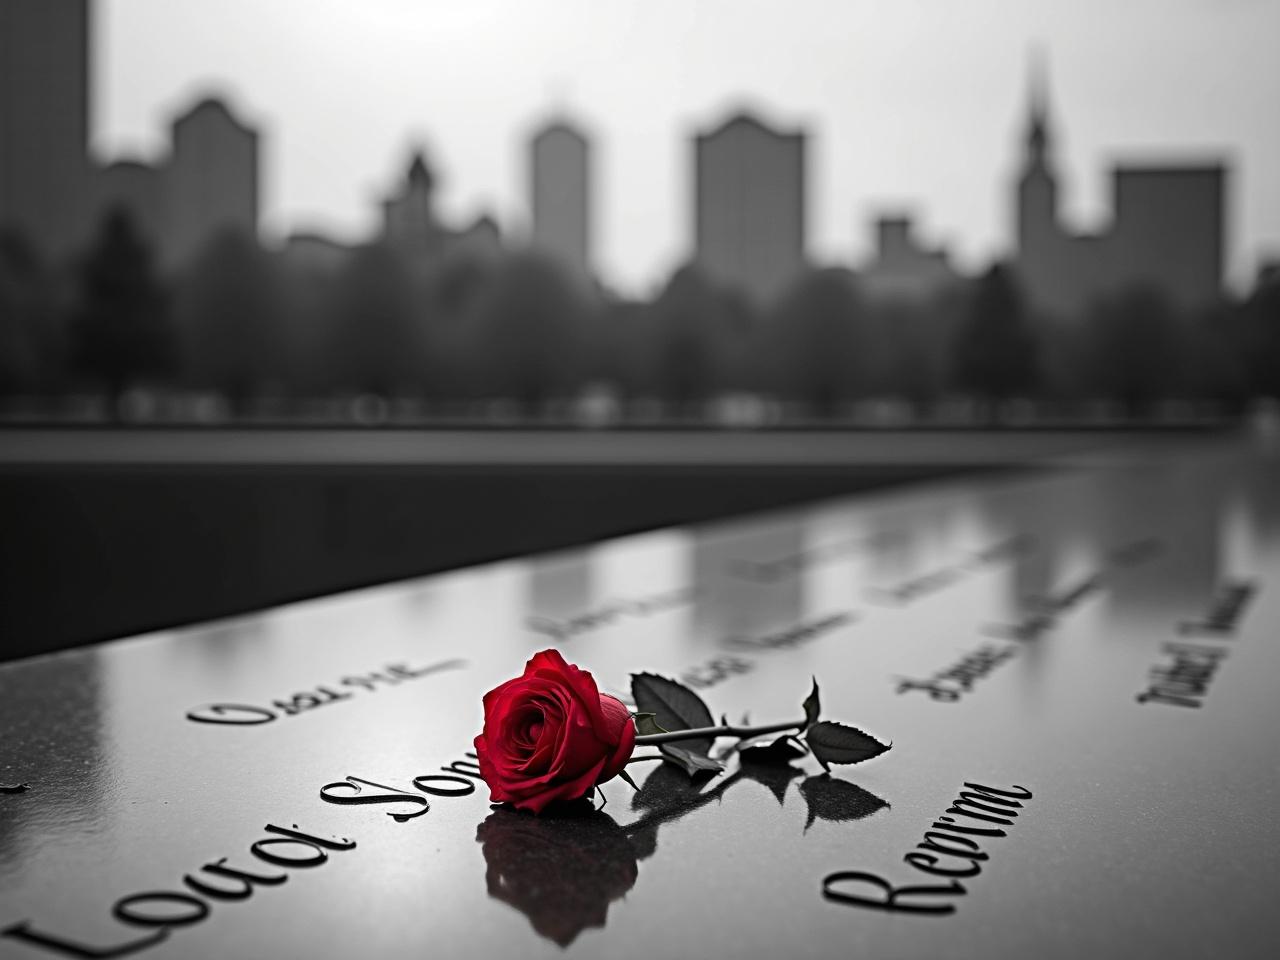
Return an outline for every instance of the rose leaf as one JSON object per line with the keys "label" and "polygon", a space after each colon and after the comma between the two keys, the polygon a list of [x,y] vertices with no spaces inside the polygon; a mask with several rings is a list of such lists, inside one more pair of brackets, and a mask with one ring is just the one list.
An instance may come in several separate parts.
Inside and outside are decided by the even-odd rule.
{"label": "rose leaf", "polygon": [[701,773],[720,773],[724,768],[724,764],[705,755],[689,750],[682,745],[670,744],[663,744],[660,748],[666,760],[682,768],[691,778]]}
{"label": "rose leaf", "polygon": [[618,772],[618,776],[634,789],[633,790],[639,791],[639,786],[627,771],[624,769]]}
{"label": "rose leaf", "polygon": [[[649,673],[632,674],[632,695],[639,711],[654,714],[656,723],[667,732],[715,726],[715,722],[706,704],[694,691],[675,681]],[[681,741],[677,744],[682,750],[707,757],[713,744],[713,738],[708,737]],[[669,745],[663,744],[664,752]]]}
{"label": "rose leaf", "polygon": [[636,727],[637,735],[642,736],[670,732],[657,723],[655,713],[638,713],[634,715]]}
{"label": "rose leaf", "polygon": [[889,750],[892,744],[884,744],[867,734],[853,727],[830,721],[821,721],[810,726],[806,732],[805,739],[815,756],[826,770],[832,764],[854,764],[873,758]]}
{"label": "rose leaf", "polygon": [[803,708],[807,728],[818,722],[820,711],[819,689],[815,677],[813,680],[812,690],[803,702]]}

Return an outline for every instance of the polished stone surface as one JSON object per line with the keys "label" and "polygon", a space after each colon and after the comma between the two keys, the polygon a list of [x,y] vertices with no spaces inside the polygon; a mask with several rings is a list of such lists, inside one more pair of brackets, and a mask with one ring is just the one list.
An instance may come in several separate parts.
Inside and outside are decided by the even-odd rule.
{"label": "polished stone surface", "polygon": [[[490,565],[0,666],[0,786],[0,822],[0,957],[68,956],[135,945],[135,956],[763,956],[1273,956],[1280,932],[1274,896],[1280,829],[1280,646],[1280,455],[1263,441],[1241,438],[1135,449],[1028,476],[978,477],[601,543],[579,551]],[[665,673],[698,687],[713,711],[764,723],[796,716],[813,674],[822,686],[825,717],[855,724],[895,745],[884,757],[825,776],[810,757],[786,767],[747,761],[697,789],[657,764],[634,765],[642,790],[610,782],[604,810],[542,821],[489,806],[484,792],[428,797],[413,782],[455,763],[454,779],[422,782],[460,792],[485,690],[519,671],[530,652],[552,644],[621,694],[632,670]],[[980,859],[940,856],[938,866],[973,868],[961,894],[923,894],[915,902],[955,907],[936,915],[870,909],[824,895],[824,878],[849,871],[873,874],[896,887],[949,884],[905,862],[970,782],[1031,795],[999,836],[974,840]],[[249,882],[200,870],[226,857],[225,867],[284,882]],[[839,881],[827,891],[876,897],[873,884]],[[395,803],[350,804],[360,797],[401,795]],[[294,828],[325,843],[287,842]],[[197,896],[184,874],[214,890]]]}

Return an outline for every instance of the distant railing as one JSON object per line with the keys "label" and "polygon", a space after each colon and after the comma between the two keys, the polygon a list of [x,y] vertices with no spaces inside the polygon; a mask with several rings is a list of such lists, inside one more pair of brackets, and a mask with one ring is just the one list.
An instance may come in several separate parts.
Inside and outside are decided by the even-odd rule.
{"label": "distant railing", "polygon": [[1167,398],[1134,413],[1117,401],[1102,399],[1059,401],[1012,399],[990,403],[959,396],[929,403],[882,397],[849,401],[819,412],[809,405],[748,393],[727,394],[696,403],[675,404],[654,398],[619,399],[603,392],[550,401],[533,406],[508,398],[460,401],[440,401],[368,394],[320,398],[260,397],[234,406],[217,393],[134,389],[115,400],[104,394],[79,394],[55,397],[0,397],[0,427],[66,426],[185,427],[197,428],[250,427],[444,429],[705,429],[752,430],[803,429],[1031,429],[1198,426],[1280,418],[1280,402],[1263,397],[1237,409],[1215,400]]}

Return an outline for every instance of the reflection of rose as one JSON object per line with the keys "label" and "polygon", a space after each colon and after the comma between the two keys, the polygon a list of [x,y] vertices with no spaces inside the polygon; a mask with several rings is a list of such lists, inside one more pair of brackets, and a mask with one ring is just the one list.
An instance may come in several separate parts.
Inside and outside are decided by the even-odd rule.
{"label": "reflection of rose", "polygon": [[638,871],[634,850],[621,828],[606,814],[590,811],[569,815],[536,817],[500,807],[478,826],[477,834],[487,866],[486,877],[489,894],[526,913],[538,933],[566,948],[584,928],[605,926],[609,904],[625,895],[637,881]]}
{"label": "reflection of rose", "polygon": [[490,788],[493,802],[511,802],[517,807],[539,813],[551,802],[577,800],[622,771],[635,746],[635,728],[627,708],[617,698],[599,692],[591,674],[567,663],[556,650],[544,650],[528,661],[523,675],[502,684],[484,696],[484,730],[474,741],[481,773]]}

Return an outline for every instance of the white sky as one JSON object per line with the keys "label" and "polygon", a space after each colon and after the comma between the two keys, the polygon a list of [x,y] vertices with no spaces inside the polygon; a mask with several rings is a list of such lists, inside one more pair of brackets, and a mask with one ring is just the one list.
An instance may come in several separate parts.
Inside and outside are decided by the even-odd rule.
{"label": "white sky", "polygon": [[1259,255],[1280,256],[1280,0],[590,0],[100,0],[95,9],[95,148],[104,156],[155,156],[164,146],[169,118],[207,91],[224,92],[242,116],[264,128],[264,228],[273,236],[310,228],[356,240],[374,227],[377,199],[403,171],[410,145],[425,142],[440,182],[444,217],[461,222],[488,208],[509,232],[526,230],[524,137],[558,103],[589,125],[596,137],[596,256],[606,280],[628,291],[649,292],[691,249],[691,150],[687,137],[741,103],[758,107],[767,119],[809,128],[809,250],[820,263],[858,260],[869,250],[869,217],[882,210],[913,209],[925,241],[946,243],[961,264],[969,268],[1007,248],[1010,180],[1020,151],[1030,49],[1040,43],[1049,53],[1052,114],[1068,215],[1086,228],[1106,221],[1110,162],[1130,158],[1227,156],[1233,166],[1228,215],[1230,267],[1236,282],[1251,280]]}

